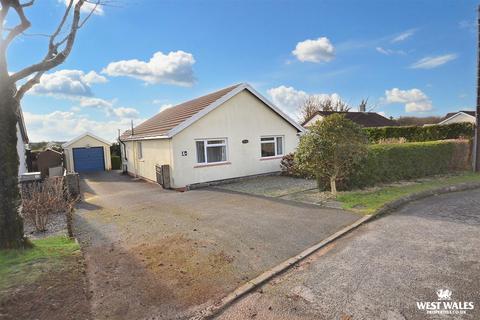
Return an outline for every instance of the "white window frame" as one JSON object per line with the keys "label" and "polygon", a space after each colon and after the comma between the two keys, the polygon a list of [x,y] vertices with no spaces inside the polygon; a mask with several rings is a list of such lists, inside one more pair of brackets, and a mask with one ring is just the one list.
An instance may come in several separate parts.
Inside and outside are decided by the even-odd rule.
{"label": "white window frame", "polygon": [[[284,156],[285,154],[285,136],[281,135],[270,135],[268,136],[261,136],[260,139],[260,158],[263,159],[275,158],[277,157]],[[272,141],[262,141],[263,138],[273,138],[274,147],[275,155],[273,156],[262,156],[262,144],[272,143]],[[282,154],[278,154],[277,151],[277,138],[282,138]]]}
{"label": "white window frame", "polygon": [[[220,164],[228,162],[229,157],[228,154],[228,139],[226,138],[209,138],[205,139],[195,139],[195,151],[196,161],[197,165],[203,165]],[[225,146],[225,161],[208,162],[207,152],[207,148],[210,147],[219,147],[221,146]],[[205,162],[198,162],[197,146],[197,142],[202,142],[204,143],[204,147],[203,149]],[[215,141],[217,140],[223,140],[224,142],[225,143],[209,144],[208,145],[208,141]]]}

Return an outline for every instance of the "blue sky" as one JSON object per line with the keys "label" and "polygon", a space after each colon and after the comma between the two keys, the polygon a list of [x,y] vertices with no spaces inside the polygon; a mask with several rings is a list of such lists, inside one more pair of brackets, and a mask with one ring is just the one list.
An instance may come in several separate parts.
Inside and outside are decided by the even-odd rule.
{"label": "blue sky", "polygon": [[[91,130],[108,139],[114,139],[118,129],[128,129],[131,118],[137,124],[157,113],[161,109],[238,82],[247,82],[295,118],[297,105],[308,95],[329,96],[346,101],[355,109],[362,98],[367,98],[373,110],[389,116],[413,115],[417,116],[438,115],[461,109],[473,109],[475,102],[476,51],[475,1],[300,1],[179,1],[138,0],[134,1],[118,1],[98,11],[80,31],[73,51],[66,63],[51,72],[24,99],[23,108],[31,140],[67,140],[86,130]],[[46,49],[46,38],[27,35],[16,41],[9,51],[9,70],[14,71],[42,57]],[[28,33],[51,33],[65,8],[63,0],[45,0],[26,10],[33,26]],[[14,23],[16,19],[8,17],[7,25]]]}

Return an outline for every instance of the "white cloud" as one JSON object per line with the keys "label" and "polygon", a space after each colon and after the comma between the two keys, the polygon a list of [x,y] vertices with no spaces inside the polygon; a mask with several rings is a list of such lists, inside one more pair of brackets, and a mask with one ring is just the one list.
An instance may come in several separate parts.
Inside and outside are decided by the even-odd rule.
{"label": "white cloud", "polygon": [[31,94],[55,96],[60,97],[69,97],[92,96],[91,87],[92,84],[108,82],[105,77],[98,74],[94,71],[91,71],[86,74],[80,70],[71,70],[65,69],[50,73],[41,76],[40,83],[34,86],[29,92]]}
{"label": "white cloud", "polygon": [[[86,13],[89,14],[93,9],[95,15],[103,15],[104,13],[104,11],[101,5],[98,5],[95,7],[96,0],[89,1],[91,2],[85,1],[84,4],[82,6],[81,11],[82,13]],[[70,0],[64,0],[65,7],[66,6],[68,6],[70,2]],[[78,0],[73,0],[73,5],[74,7]],[[61,1],[63,0],[58,0]]]}
{"label": "white cloud", "polygon": [[426,57],[421,59],[410,66],[410,68],[417,69],[430,69],[438,67],[448,62],[456,59],[458,55],[454,54],[445,54],[447,55],[443,55],[431,57]]}
{"label": "white cloud", "polygon": [[334,102],[342,100],[340,96],[336,93],[330,94],[309,94],[306,92],[301,90],[297,90],[292,87],[287,87],[282,85],[278,87],[269,89],[268,92],[271,98],[273,103],[294,119],[299,119],[299,109],[303,104],[308,97],[312,96],[316,97],[321,100],[328,98],[332,99]]}
{"label": "white cloud", "polygon": [[401,42],[406,40],[415,34],[416,30],[417,29],[411,29],[409,30],[408,30],[399,34],[392,39],[391,41],[392,43]]}
{"label": "white cloud", "polygon": [[111,76],[127,76],[142,80],[149,84],[170,84],[184,86],[191,86],[195,81],[194,73],[192,68],[195,60],[192,54],[180,51],[166,53],[156,52],[148,62],[135,59],[129,60],[123,60],[115,62],[111,62],[102,72]]}
{"label": "white cloud", "polygon": [[420,90],[415,88],[408,90],[401,90],[397,88],[394,88],[390,90],[386,90],[385,94],[387,103],[400,103],[405,104],[405,112],[421,112],[428,111],[432,109],[432,102],[426,94]]}
{"label": "white cloud", "polygon": [[91,86],[92,84],[103,83],[107,82],[108,81],[107,78],[101,75],[100,75],[94,71],[91,71],[89,72],[83,76],[82,80],[88,85]]}
{"label": "white cloud", "polygon": [[159,112],[161,112],[174,106],[173,104],[164,104],[162,105],[161,105],[158,111]]}
{"label": "white cloud", "polygon": [[308,39],[304,41],[297,43],[296,48],[292,52],[297,58],[300,62],[312,62],[316,63],[323,62],[328,62],[333,59],[335,54],[335,50],[329,39],[325,37],[321,37],[314,40]]}
{"label": "white cloud", "polygon": [[116,100],[109,101],[104,99],[93,97],[82,97],[79,101],[80,106],[84,108],[94,108],[102,110],[106,113],[107,116],[121,118],[128,118],[130,119],[139,117],[139,112],[135,108],[123,107],[115,107]]}
{"label": "white cloud", "polygon": [[395,50],[382,47],[376,47],[376,51],[382,54],[387,55],[397,54],[401,55],[405,55],[406,53],[405,51],[401,50]]}
{"label": "white cloud", "polygon": [[84,97],[80,98],[79,103],[81,107],[94,108],[101,109],[105,109],[113,106],[113,101],[108,101],[104,99],[93,97]]}
{"label": "white cloud", "polygon": [[134,118],[138,118],[139,114],[138,110],[134,109],[136,108],[123,107],[119,107],[117,108],[113,108],[112,111],[114,115],[120,118],[126,118],[130,119]]}
{"label": "white cloud", "polygon": [[[87,131],[93,132],[97,135],[112,142],[118,136],[118,128],[122,132],[130,128],[130,120],[126,118],[118,119],[113,119],[106,121],[100,121],[91,119],[83,115],[69,111],[56,111],[46,114],[36,114],[28,112],[23,112],[29,135],[31,141],[49,141],[53,140],[60,141],[64,141],[69,140]],[[137,120],[138,124],[144,120]]]}

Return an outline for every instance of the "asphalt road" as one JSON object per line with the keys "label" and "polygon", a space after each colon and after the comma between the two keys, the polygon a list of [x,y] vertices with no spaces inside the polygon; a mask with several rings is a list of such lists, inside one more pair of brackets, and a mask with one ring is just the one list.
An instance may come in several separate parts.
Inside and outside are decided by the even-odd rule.
{"label": "asphalt road", "polygon": [[[480,190],[476,190],[437,196],[415,202],[394,213],[364,225],[313,256],[296,268],[291,270],[245,297],[222,313],[217,319],[340,319],[344,320],[363,319],[386,319],[390,320],[413,319],[480,319]],[[464,314],[448,315],[429,314],[417,308],[417,302],[441,302],[436,292],[440,289],[452,291],[449,302],[474,302],[474,309]]]}

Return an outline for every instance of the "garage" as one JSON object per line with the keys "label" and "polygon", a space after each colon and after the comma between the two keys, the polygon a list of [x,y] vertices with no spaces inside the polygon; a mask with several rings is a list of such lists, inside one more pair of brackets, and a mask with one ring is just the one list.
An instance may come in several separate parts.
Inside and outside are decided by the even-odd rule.
{"label": "garage", "polygon": [[65,154],[66,166],[67,171],[72,172],[79,172],[77,173],[102,171],[111,169],[111,165],[110,148],[111,144],[106,140],[91,133],[86,133],[73,139],[62,145]]}
{"label": "garage", "polygon": [[75,170],[77,172],[104,171],[104,154],[103,147],[95,147],[91,148],[73,148],[73,158]]}

